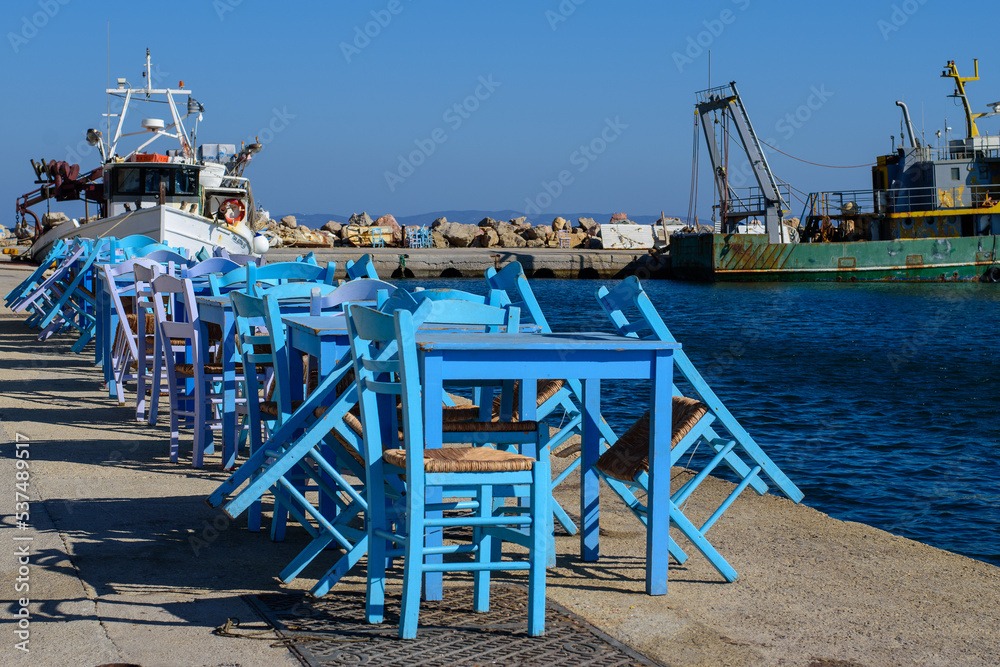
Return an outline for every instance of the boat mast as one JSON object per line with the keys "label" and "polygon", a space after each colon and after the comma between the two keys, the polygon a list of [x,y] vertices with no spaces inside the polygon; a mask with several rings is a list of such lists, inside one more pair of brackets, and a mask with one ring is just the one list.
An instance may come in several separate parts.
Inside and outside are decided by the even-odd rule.
{"label": "boat mast", "polygon": [[[160,136],[165,136],[177,139],[180,143],[183,152],[186,157],[193,157],[193,150],[181,117],[177,110],[174,96],[190,98],[190,91],[183,89],[183,81],[180,88],[176,89],[165,88],[161,89],[152,87],[152,71],[150,53],[147,47],[144,77],[146,82],[144,87],[134,90],[125,78],[119,77],[117,81],[117,89],[106,88],[107,95],[120,95],[124,92],[124,102],[122,110],[118,115],[118,121],[114,136],[110,141],[107,155],[109,159],[116,154],[117,142],[124,136],[131,136],[137,134],[145,134],[148,130],[133,133],[123,134],[125,118],[134,94],[144,94],[147,100],[156,95],[162,95],[166,97],[167,105],[171,115],[172,123],[157,129],[149,128],[155,136],[137,148],[133,152],[140,150]],[[176,129],[175,135],[168,133],[172,129]]]}
{"label": "boat mast", "polygon": [[974,58],[974,77],[961,77],[958,72],[957,68],[954,61],[948,61],[940,77],[950,78],[954,79],[956,87],[954,94],[950,97],[955,97],[960,99],[964,110],[967,128],[967,137],[971,138],[979,136],[978,129],[974,120],[986,115],[986,113],[972,114],[971,106],[966,96],[964,84],[966,82],[979,80],[978,71],[978,60]]}

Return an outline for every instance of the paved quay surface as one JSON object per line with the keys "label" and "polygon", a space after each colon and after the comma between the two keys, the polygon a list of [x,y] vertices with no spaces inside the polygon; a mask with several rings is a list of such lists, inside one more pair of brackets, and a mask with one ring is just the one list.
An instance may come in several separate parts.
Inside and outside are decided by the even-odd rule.
{"label": "paved quay surface", "polygon": [[[240,666],[300,664],[287,648],[272,645],[273,639],[221,637],[212,633],[230,617],[239,617],[243,631],[268,627],[241,596],[305,590],[334,559],[334,553],[287,587],[273,577],[303,546],[305,534],[292,529],[283,544],[247,531],[244,517],[231,521],[203,500],[227,476],[218,468],[218,455],[207,457],[205,470],[193,470],[183,457],[191,435],[182,432],[182,462],[172,465],[167,458],[168,430],[163,420],[154,428],[134,422],[134,411],[107,397],[91,353],[72,354],[67,336],[38,344],[19,316],[0,309],[0,486],[3,535],[0,548],[0,587],[4,592],[0,665],[101,665],[106,664]],[[644,536],[640,525],[610,493],[602,504],[602,559],[592,564],[579,561],[576,537],[557,536],[558,566],[549,571],[547,597],[648,658],[668,665],[791,665],[826,667],[869,665],[997,665],[1000,652],[1000,569],[856,523],[839,521],[781,498],[745,493],[713,528],[709,536],[741,576],[727,585],[697,553],[683,566],[672,564],[668,596],[643,595]],[[692,499],[686,513],[697,523],[730,487],[725,481],[709,480]],[[16,649],[17,598],[30,596],[30,654]],[[27,482],[30,517],[23,531],[16,524],[17,483]],[[0,265],[0,292],[5,293],[27,273],[14,266]],[[30,453],[29,479],[17,479],[15,439]],[[572,515],[578,506],[579,488],[566,483],[557,496]],[[19,582],[18,548],[30,544],[27,581]],[[333,592],[360,590],[364,570],[358,570]],[[513,574],[495,577],[498,582],[523,580]]]}

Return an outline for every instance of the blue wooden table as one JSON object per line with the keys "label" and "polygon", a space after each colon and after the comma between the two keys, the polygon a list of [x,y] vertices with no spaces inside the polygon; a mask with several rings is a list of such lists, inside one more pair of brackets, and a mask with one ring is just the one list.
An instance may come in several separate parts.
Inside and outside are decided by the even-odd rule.
{"label": "blue wooden table", "polygon": [[[673,350],[681,348],[678,343],[634,339],[606,333],[527,334],[487,334],[421,329],[417,334],[417,345],[422,367],[425,397],[440,397],[448,381],[479,382],[483,381],[522,380],[522,386],[534,386],[538,378],[559,377],[581,379],[583,387],[584,428],[582,450],[581,517],[581,555],[587,562],[599,558],[599,477],[594,465],[599,455],[600,385],[601,379],[628,379],[651,380],[650,469],[648,505],[650,509],[647,536],[646,591],[650,594],[665,594],[667,589],[670,502],[669,497]],[[286,317],[290,346],[320,357],[323,366],[345,354],[348,342],[342,323],[310,317]],[[423,404],[427,446],[440,446],[443,413],[441,400],[428,400]],[[534,419],[536,407],[532,392],[522,392],[520,411],[523,419]],[[634,408],[638,414],[647,407],[640,399]]]}
{"label": "blue wooden table", "polygon": [[[526,386],[533,387],[538,379],[554,377],[581,379],[583,387],[584,426],[582,446],[581,487],[581,556],[588,562],[599,558],[599,476],[594,466],[599,455],[600,383],[602,379],[652,380],[650,433],[649,516],[647,535],[646,590],[651,595],[666,594],[668,572],[671,416],[673,351],[681,346],[676,343],[641,340],[603,333],[570,333],[494,335],[428,332],[417,336],[417,347],[421,362],[425,396],[436,396],[448,380],[519,379]],[[440,446],[442,410],[439,401],[425,401],[424,406],[425,433],[428,446]],[[535,419],[535,401],[527,400],[520,405],[522,419]],[[645,409],[640,399],[635,406],[637,414]]]}

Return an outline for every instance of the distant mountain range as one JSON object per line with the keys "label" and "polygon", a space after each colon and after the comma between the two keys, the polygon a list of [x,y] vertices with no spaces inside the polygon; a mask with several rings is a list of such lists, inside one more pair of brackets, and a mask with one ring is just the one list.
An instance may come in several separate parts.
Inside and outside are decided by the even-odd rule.
{"label": "distant mountain range", "polygon": [[[409,216],[394,216],[401,226],[413,226],[430,225],[436,218],[445,217],[449,222],[470,223],[475,224],[487,217],[505,221],[523,216],[524,213],[512,210],[489,211],[483,210],[448,210]],[[351,215],[323,213],[291,213],[299,223],[313,229],[318,228],[330,220],[346,224]],[[608,223],[612,213],[588,213],[558,214],[572,222],[581,217],[592,218],[599,223]],[[652,224],[659,219],[660,215],[630,215],[629,218],[639,224]],[[557,214],[539,216],[528,216],[530,222],[537,224],[549,223]],[[385,213],[368,212],[373,220]],[[286,214],[272,213],[271,218],[278,219]]]}

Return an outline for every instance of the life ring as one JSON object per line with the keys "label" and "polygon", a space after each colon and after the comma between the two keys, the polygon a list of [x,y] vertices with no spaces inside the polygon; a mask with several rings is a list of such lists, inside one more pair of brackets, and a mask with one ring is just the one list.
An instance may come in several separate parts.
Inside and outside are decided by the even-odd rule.
{"label": "life ring", "polygon": [[246,206],[241,200],[233,198],[223,201],[217,210],[224,218],[228,224],[235,224],[244,220],[246,213]]}

